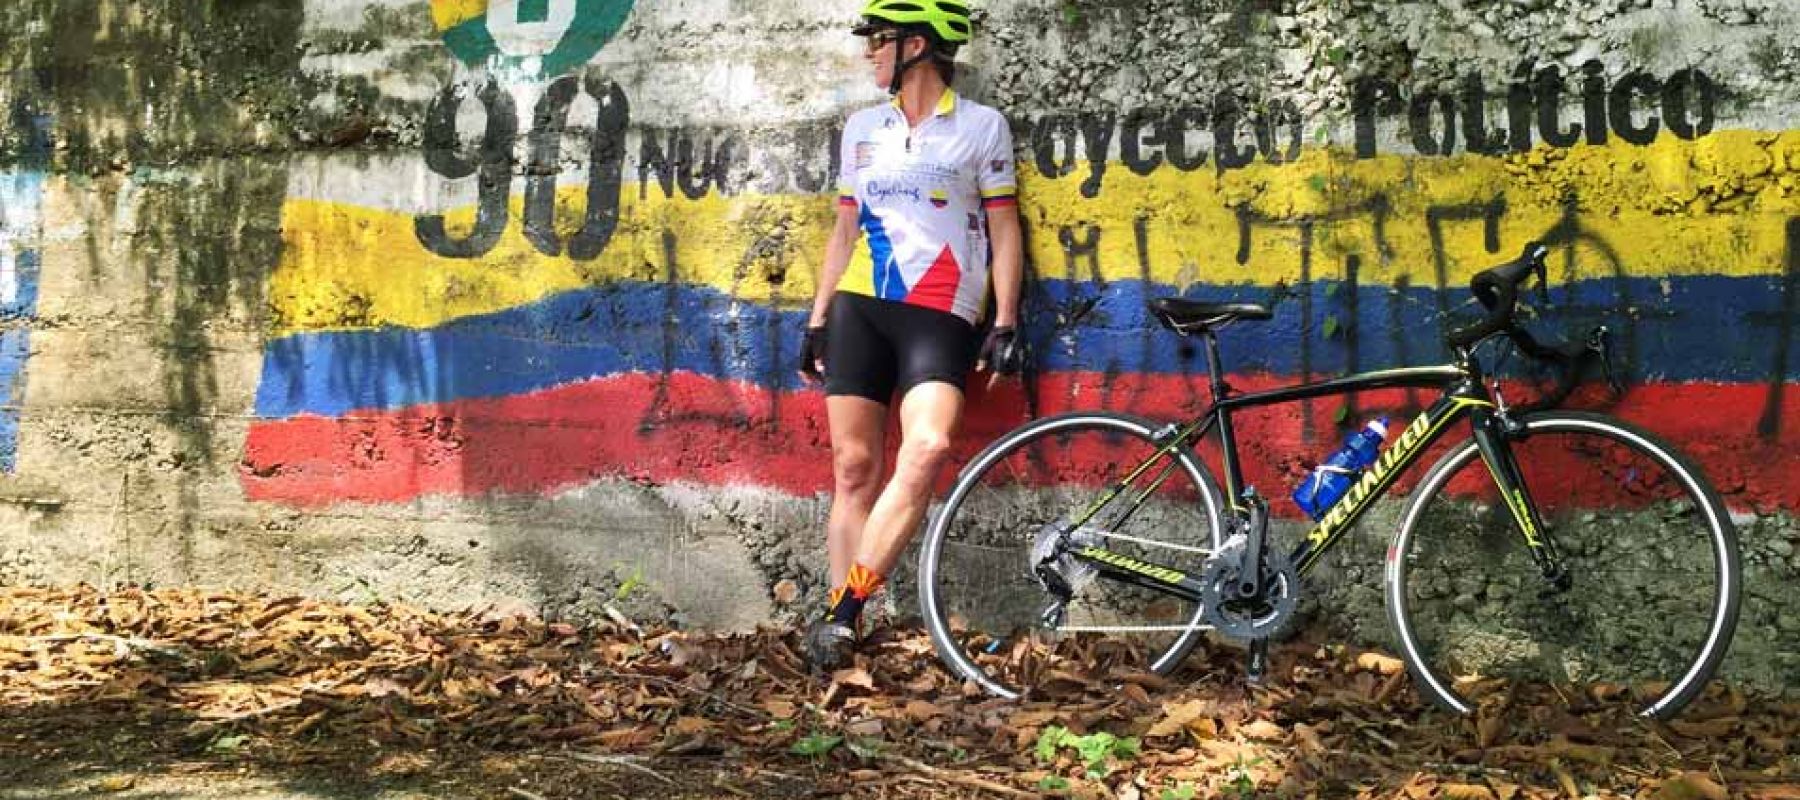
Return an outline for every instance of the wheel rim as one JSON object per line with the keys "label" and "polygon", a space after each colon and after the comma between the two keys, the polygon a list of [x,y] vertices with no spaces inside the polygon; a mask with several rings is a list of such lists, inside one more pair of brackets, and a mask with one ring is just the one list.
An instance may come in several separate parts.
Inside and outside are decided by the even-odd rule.
{"label": "wheel rim", "polygon": [[1512,676],[1567,682],[1583,688],[1578,702],[1626,707],[1641,715],[1662,717],[1674,714],[1701,689],[1722,656],[1735,620],[1737,585],[1735,538],[1714,494],[1691,468],[1648,436],[1604,420],[1557,418],[1531,421],[1529,438],[1512,443],[1531,492],[1575,582],[1569,591],[1549,598],[1537,597],[1544,587],[1472,442],[1461,444],[1419,485],[1389,556],[1388,576],[1391,617],[1422,692],[1465,714]]}
{"label": "wheel rim", "polygon": [[[1161,672],[1171,670],[1198,637],[1198,631],[1051,635],[1031,629],[1050,599],[1026,573],[1030,538],[1069,509],[1084,506],[1098,495],[1099,476],[1122,472],[1153,452],[1147,423],[1123,417],[1081,416],[1049,420],[1006,437],[970,463],[931,524],[920,559],[921,605],[933,640],[948,667],[994,694],[1014,698],[1050,670],[1066,668],[1068,659],[1091,659],[1103,665],[1147,668]],[[1204,551],[1216,546],[1220,510],[1215,488],[1199,463],[1184,453],[1165,483],[1117,533],[1158,539]],[[1183,626],[1198,624],[1198,606],[1100,579],[1091,584],[1070,603],[1068,625],[1121,625],[1129,622]],[[1204,554],[1147,547],[1135,542],[1104,538],[1102,547],[1196,570]],[[1171,538],[1169,530],[1186,531]]]}

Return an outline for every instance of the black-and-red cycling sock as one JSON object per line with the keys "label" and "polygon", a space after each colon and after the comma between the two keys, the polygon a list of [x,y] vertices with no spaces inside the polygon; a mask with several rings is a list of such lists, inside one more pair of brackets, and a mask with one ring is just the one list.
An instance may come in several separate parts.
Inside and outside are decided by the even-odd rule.
{"label": "black-and-red cycling sock", "polygon": [[867,600],[885,581],[884,577],[859,563],[853,563],[844,584],[832,590],[829,596],[831,605],[830,616],[832,621],[851,626],[861,637],[861,613]]}

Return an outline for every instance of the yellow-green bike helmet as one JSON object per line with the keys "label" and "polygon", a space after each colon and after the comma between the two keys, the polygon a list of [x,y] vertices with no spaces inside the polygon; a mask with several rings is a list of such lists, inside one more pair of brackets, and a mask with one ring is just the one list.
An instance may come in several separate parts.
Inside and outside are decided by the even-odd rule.
{"label": "yellow-green bike helmet", "polygon": [[860,13],[865,21],[852,31],[857,35],[868,35],[880,27],[891,26],[928,28],[942,44],[959,45],[969,42],[971,34],[969,5],[955,0],[868,0]]}

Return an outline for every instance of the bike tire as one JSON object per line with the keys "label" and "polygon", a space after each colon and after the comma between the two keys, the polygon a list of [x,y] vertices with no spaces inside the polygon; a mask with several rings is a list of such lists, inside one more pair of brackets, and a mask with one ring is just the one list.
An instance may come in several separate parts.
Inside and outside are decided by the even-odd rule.
{"label": "bike tire", "polygon": [[1385,591],[1389,619],[1419,694],[1456,713],[1471,714],[1487,696],[1504,697],[1511,678],[1548,679],[1578,687],[1571,702],[1584,706],[1617,704],[1645,717],[1666,719],[1677,714],[1704,690],[1729,648],[1738,613],[1743,578],[1736,534],[1727,509],[1702,472],[1675,448],[1640,427],[1606,415],[1573,411],[1549,411],[1523,416],[1524,435],[1509,439],[1530,494],[1573,582],[1565,593],[1549,594],[1471,438],[1456,444],[1425,474],[1405,508],[1386,560]]}
{"label": "bike tire", "polygon": [[[1162,674],[1172,671],[1199,639],[1202,631],[1057,635],[1031,626],[1051,598],[1029,573],[1031,543],[1045,526],[1093,501],[1109,485],[1159,449],[1152,436],[1157,424],[1135,416],[1106,412],[1084,412],[1039,419],[999,437],[964,466],[921,541],[918,575],[920,610],[937,653],[951,672],[995,695],[1017,699],[1038,679],[1077,650],[1083,659],[1103,659],[1106,667],[1141,668]],[[1172,465],[1169,477],[1114,533],[1162,542],[1163,548],[1114,538],[1102,546],[1162,564],[1195,570],[1222,541],[1225,507],[1216,480],[1189,448],[1181,447],[1160,458],[1150,474]],[[1140,589],[1123,589],[1100,577],[1070,604],[1071,621],[1102,622],[1131,611],[1156,624],[1199,626],[1199,605]],[[1167,544],[1203,551],[1169,550]]]}

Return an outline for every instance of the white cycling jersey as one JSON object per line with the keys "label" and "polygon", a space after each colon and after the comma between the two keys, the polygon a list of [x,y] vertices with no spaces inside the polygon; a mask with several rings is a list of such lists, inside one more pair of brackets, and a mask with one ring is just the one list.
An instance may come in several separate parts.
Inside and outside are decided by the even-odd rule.
{"label": "white cycling jersey", "polygon": [[1016,204],[1017,189],[1011,135],[1004,117],[991,107],[962,98],[946,88],[932,116],[911,128],[896,101],[853,113],[845,127],[841,147],[840,203],[859,207],[862,235],[837,289],[944,311],[976,323],[983,313],[989,287],[990,254],[986,208]]}

